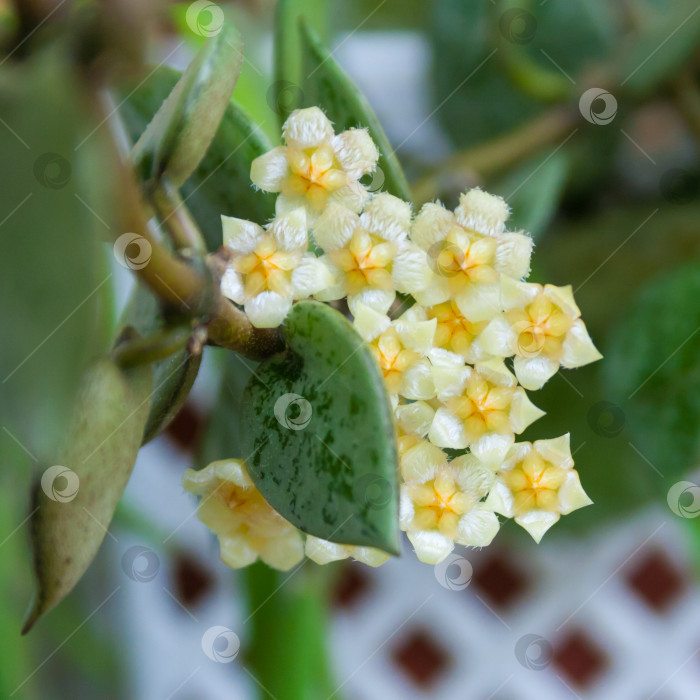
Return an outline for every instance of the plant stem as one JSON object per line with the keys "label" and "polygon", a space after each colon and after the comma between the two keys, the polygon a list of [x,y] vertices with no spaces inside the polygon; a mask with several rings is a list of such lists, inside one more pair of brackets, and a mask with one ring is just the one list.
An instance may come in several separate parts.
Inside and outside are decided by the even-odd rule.
{"label": "plant stem", "polygon": [[113,358],[121,367],[126,368],[151,363],[168,357],[186,346],[193,334],[193,329],[189,326],[180,326],[165,328],[144,337],[134,337],[117,344],[112,353]]}
{"label": "plant stem", "polygon": [[177,249],[187,248],[199,253],[206,254],[206,247],[203,237],[185,205],[177,189],[170,182],[160,181],[151,193],[149,199],[158,215],[159,222],[169,234],[174,244]]}

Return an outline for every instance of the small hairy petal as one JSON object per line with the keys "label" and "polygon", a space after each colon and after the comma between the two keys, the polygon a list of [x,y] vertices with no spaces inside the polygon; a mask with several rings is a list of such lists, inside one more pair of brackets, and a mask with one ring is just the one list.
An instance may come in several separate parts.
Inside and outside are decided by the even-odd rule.
{"label": "small hairy petal", "polygon": [[465,434],[463,423],[447,409],[440,407],[436,412],[429,433],[429,438],[432,443],[440,447],[459,449],[465,449],[468,445],[468,441]]}
{"label": "small hairy petal", "polygon": [[395,410],[396,419],[399,426],[404,432],[414,434],[423,437],[427,434],[433,419],[435,410],[428,404],[423,401],[415,401],[407,404],[398,405]]}
{"label": "small hairy petal", "polygon": [[457,296],[455,300],[458,307],[463,316],[472,322],[489,321],[499,314],[501,310],[501,286],[498,282],[493,284],[470,284]]}
{"label": "small hairy petal", "polygon": [[411,229],[410,238],[419,246],[427,251],[435,244],[445,239],[450,229],[455,223],[455,218],[454,214],[438,203],[426,203],[422,208],[415,220]]}
{"label": "small hairy petal", "polygon": [[221,278],[220,285],[221,293],[227,298],[238,304],[243,304],[245,299],[243,286],[240,274],[236,270],[229,266],[225,271]]}
{"label": "small hairy petal", "polygon": [[573,468],[573,460],[570,448],[570,436],[568,433],[556,438],[536,440],[533,446],[536,451],[547,461],[557,466],[567,469]]}
{"label": "small hairy petal", "polygon": [[461,195],[459,205],[455,211],[455,215],[459,224],[469,230],[475,231],[483,235],[497,236],[504,231],[505,223],[510,213],[509,207],[501,197],[487,193],[478,188],[474,188]]}
{"label": "small hairy petal", "polygon": [[431,274],[429,277],[429,282],[425,288],[419,291],[411,292],[418,303],[425,307],[435,306],[448,300],[450,297],[449,287],[447,278],[436,274],[431,270]]}
{"label": "small hairy petal", "polygon": [[344,247],[352,236],[359,223],[359,217],[356,213],[341,205],[333,203],[326,207],[315,223],[312,230],[314,241],[325,251],[330,251]]}
{"label": "small hairy petal", "polygon": [[408,493],[406,485],[403,483],[400,487],[399,510],[399,526],[401,530],[405,531],[410,527],[414,517],[415,512],[415,508],[411,499]]}
{"label": "small hairy petal", "polygon": [[312,254],[305,254],[299,264],[292,272],[292,286],[294,299],[301,299],[309,297],[321,291],[330,287],[334,284],[334,277],[332,272],[322,259],[314,257]]}
{"label": "small hairy petal", "polygon": [[538,419],[545,415],[545,411],[540,409],[532,403],[526,393],[521,387],[516,390],[511,403],[510,418],[511,424],[515,433],[518,434],[522,432],[530,425]]}
{"label": "small hairy petal", "polygon": [[501,465],[513,443],[514,439],[513,435],[502,435],[495,433],[488,433],[481,438],[470,447],[471,453],[485,465],[492,469],[496,469]]}
{"label": "small hairy petal", "polygon": [[510,518],[514,516],[514,499],[512,493],[501,477],[497,477],[496,481],[492,487],[484,504],[486,508],[500,514]]}
{"label": "small hairy petal", "polygon": [[372,308],[381,313],[387,313],[396,298],[396,292],[393,290],[385,290],[373,288],[366,288],[359,293],[348,297],[348,305],[353,316],[355,315],[355,310],[358,303],[362,303]]}
{"label": "small hairy petal", "polygon": [[275,292],[269,291],[265,291],[246,301],[244,308],[245,312],[253,326],[260,328],[271,328],[278,327],[283,322],[291,308],[292,302],[291,297],[283,297]]}
{"label": "small hairy petal", "polygon": [[411,482],[424,483],[434,479],[439,469],[447,464],[447,456],[443,451],[433,444],[425,440],[421,440],[418,444],[406,451],[402,456],[400,460],[400,466],[401,474],[406,482]]}
{"label": "small hairy petal", "polygon": [[515,522],[525,529],[531,535],[535,542],[539,543],[544,535],[560,518],[560,514],[547,511],[537,510],[533,510],[515,518]]}
{"label": "small hairy petal", "polygon": [[496,254],[495,269],[500,272],[514,279],[526,278],[530,271],[530,263],[533,246],[532,238],[528,235],[521,233],[505,233],[500,236]]}
{"label": "small hairy petal", "polygon": [[454,548],[454,543],[452,539],[436,531],[425,531],[409,530],[407,533],[409,540],[413,546],[417,557],[421,562],[434,565],[438,564],[446,558]]}
{"label": "small hairy petal", "polygon": [[581,314],[579,309],[574,299],[571,285],[559,286],[548,284],[544,286],[544,295],[560,308],[568,315],[572,318],[578,318]]}
{"label": "small hairy petal", "polygon": [[366,342],[371,342],[387,329],[391,324],[391,320],[384,314],[358,301],[353,314],[354,318],[354,326]]}
{"label": "small hairy petal", "polygon": [[562,358],[561,362],[562,366],[569,368],[579,367],[601,359],[602,356],[593,343],[582,320],[577,319],[567,333],[562,348]]}
{"label": "small hairy petal", "polygon": [[404,347],[408,348],[422,354],[426,353],[432,346],[433,341],[437,325],[437,319],[422,321],[408,321],[398,320],[396,323],[396,329],[399,336]]}
{"label": "small hairy petal", "polygon": [[403,247],[394,259],[392,265],[392,275],[396,290],[402,293],[411,294],[425,290],[430,283],[434,273],[429,266],[426,253],[416,245],[408,244]]}
{"label": "small hairy petal", "polygon": [[275,210],[276,216],[282,216],[301,207],[306,208],[307,218],[309,224],[313,224],[318,216],[317,212],[308,206],[308,200],[304,195],[298,194],[279,194],[276,199],[275,206]]}
{"label": "small hairy petal", "polygon": [[254,222],[249,221],[232,217],[222,216],[223,244],[232,251],[241,255],[246,255],[253,252],[257,244],[264,234],[263,228]]}
{"label": "small hairy petal", "polygon": [[511,387],[517,384],[516,378],[507,368],[504,362],[499,358],[491,358],[478,364],[476,368],[480,375],[487,379],[490,383],[502,386]]}
{"label": "small hairy petal", "polygon": [[498,315],[488,323],[486,327],[479,336],[479,341],[481,346],[485,352],[493,356],[503,358],[512,356],[515,352],[517,344],[517,337],[510,324],[503,315]]}
{"label": "small hairy petal", "polygon": [[496,514],[480,505],[477,506],[460,518],[456,542],[464,546],[479,547],[488,546],[492,541],[498,532],[500,525]]}
{"label": "small hairy petal", "polygon": [[347,208],[356,213],[361,212],[370,197],[369,193],[358,180],[351,180],[347,185],[331,193],[328,199],[329,203],[339,204]]}
{"label": "small hairy petal", "polygon": [[378,150],[367,129],[352,128],[333,137],[331,142],[334,149],[337,160],[350,177],[357,179],[375,170],[379,156]]}
{"label": "small hairy petal", "polygon": [[380,236],[386,240],[397,241],[404,239],[408,236],[411,220],[411,208],[410,204],[388,193],[380,193],[373,196],[366,206],[361,218],[362,224],[370,233]]}
{"label": "small hairy petal", "polygon": [[272,235],[281,250],[290,251],[300,250],[305,251],[308,245],[307,228],[307,218],[305,208],[299,207],[281,216],[276,217],[268,226],[268,230]]}
{"label": "small hairy petal", "polygon": [[408,321],[424,321],[428,320],[427,313],[425,308],[418,304],[414,304],[399,317],[399,320]]}
{"label": "small hairy petal", "polygon": [[315,147],[332,139],[334,135],[332,123],[317,106],[303,109],[294,110],[285,122],[282,129],[285,142],[289,145],[294,145],[300,148],[308,148]]}
{"label": "small hairy petal", "polygon": [[403,378],[400,392],[405,398],[416,400],[425,400],[434,398],[436,393],[430,366],[427,360],[416,362],[416,363],[403,372]]}
{"label": "small hairy petal", "polygon": [[559,499],[559,512],[562,514],[567,514],[581,508],[593,503],[581,486],[580,479],[578,473],[572,469],[567,473],[565,481],[560,488],[558,493]]}
{"label": "small hairy petal", "polygon": [[544,355],[537,355],[539,356],[525,358],[518,356],[514,358],[514,368],[516,376],[521,385],[526,389],[531,390],[538,390],[558,371],[559,364]]}
{"label": "small hairy petal", "polygon": [[504,310],[516,309],[522,309],[532,301],[542,289],[541,285],[534,283],[527,283],[512,279],[508,276],[501,277],[501,303]]}
{"label": "small hairy petal", "polygon": [[251,167],[250,177],[253,184],[262,190],[270,192],[279,192],[281,188],[283,180],[287,177],[289,170],[287,158],[287,149],[283,146],[279,146],[253,160]]}

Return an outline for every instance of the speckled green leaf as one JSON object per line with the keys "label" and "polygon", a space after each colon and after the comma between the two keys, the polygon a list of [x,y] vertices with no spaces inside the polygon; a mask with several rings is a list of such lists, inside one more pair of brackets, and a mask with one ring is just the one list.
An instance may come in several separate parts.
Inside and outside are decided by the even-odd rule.
{"label": "speckled green leaf", "polygon": [[45,464],[34,487],[30,524],[37,592],[23,629],[27,632],[40,616],[52,608],[70,592],[93,560],[105,535],[133,468],[148,415],[152,379],[150,366],[122,370],[108,358],[92,364],[82,379],[65,445],[56,456],[54,464]]}
{"label": "speckled green leaf", "polygon": [[239,74],[243,56],[240,36],[232,25],[226,24],[218,34],[207,41],[185,71],[144,132],[132,151],[131,158],[138,170],[145,176],[158,177],[165,176],[176,185],[182,185],[197,167],[209,147],[233,92]]}
{"label": "speckled green leaf", "polygon": [[245,389],[242,405],[242,440],[246,462],[253,479],[269,503],[292,523],[307,533],[340,543],[373,546],[397,555],[399,548],[397,466],[397,455],[392,416],[382,377],[369,348],[341,314],[328,306],[317,302],[306,301],[295,304],[285,323],[284,331],[290,350],[267,360],[259,366]]}
{"label": "speckled green leaf", "polygon": [[[250,166],[253,159],[273,148],[260,127],[252,122],[242,109],[233,101],[229,101],[211,145],[195,170],[182,188],[183,199],[203,234],[209,250],[214,250],[221,245],[221,214],[263,222],[274,216],[274,195],[253,190],[250,180]],[[181,74],[169,67],[160,67],[141,85],[126,85],[120,92],[125,100],[119,109],[131,141],[138,140],[155,113],[177,82]]]}
{"label": "speckled green leaf", "polygon": [[381,188],[405,200],[411,201],[411,191],[397,157],[377,118],[367,100],[337,63],[331,53],[321,44],[313,31],[304,20],[301,25],[302,35],[303,67],[302,95],[303,106],[320,106],[334,123],[337,132],[353,127],[367,127],[380,153],[378,164],[378,174],[370,185],[370,189]]}

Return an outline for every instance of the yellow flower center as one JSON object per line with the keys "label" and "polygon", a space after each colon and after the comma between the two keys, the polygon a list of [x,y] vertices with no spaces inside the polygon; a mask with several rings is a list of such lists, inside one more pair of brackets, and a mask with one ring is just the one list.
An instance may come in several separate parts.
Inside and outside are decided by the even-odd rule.
{"label": "yellow flower center", "polygon": [[345,248],[334,250],[329,253],[330,258],[334,264],[344,271],[347,295],[357,294],[367,287],[391,291],[394,287],[390,269],[392,261],[396,253],[396,244],[371,235],[365,228],[358,227]]}
{"label": "yellow flower center", "polygon": [[403,378],[403,373],[420,359],[420,355],[415,351],[404,348],[398,335],[394,328],[389,328],[380,335],[369,347],[373,353],[383,373],[387,388],[390,393],[400,393]]}
{"label": "yellow flower center", "polygon": [[475,373],[468,380],[464,393],[460,396],[449,398],[446,402],[447,408],[455,415],[462,420],[469,444],[475,442],[487,432],[495,432],[507,435],[512,429],[509,414],[510,407],[515,389],[511,387],[505,387],[494,385]]}
{"label": "yellow flower center", "polygon": [[434,480],[421,484],[407,484],[408,494],[415,507],[413,526],[420,530],[426,530],[437,529],[443,534],[454,539],[457,535],[460,517],[470,511],[475,504],[475,499],[466,492],[460,491],[454,477],[453,470],[448,466],[444,466]]}
{"label": "yellow flower center", "polygon": [[561,357],[563,340],[573,323],[571,318],[541,292],[524,310],[512,310],[506,313],[506,317],[517,336],[517,354],[523,356],[535,356],[542,353],[554,361],[558,361]]}
{"label": "yellow flower center", "polygon": [[536,508],[553,512],[557,510],[559,501],[558,492],[566,477],[566,470],[556,466],[546,460],[532,447],[526,457],[513,468],[502,473],[503,480],[514,496],[514,505],[516,514],[522,514]]}
{"label": "yellow flower center", "polygon": [[427,309],[428,319],[436,318],[438,322],[434,342],[435,346],[448,349],[459,354],[466,354],[469,350],[474,339],[487,325],[487,321],[475,323],[471,322],[463,316],[454,302],[445,302]]}
{"label": "yellow flower center", "polygon": [[292,296],[291,274],[301,260],[301,252],[279,251],[271,234],[266,234],[261,239],[252,253],[233,260],[232,266],[242,275],[245,299],[249,299],[267,290],[275,292],[284,297]]}
{"label": "yellow flower center", "polygon": [[453,226],[440,245],[440,250],[436,259],[437,273],[447,278],[450,291],[453,295],[460,292],[471,283],[489,284],[498,281],[498,274],[493,267],[497,245],[497,240],[468,231],[458,226]]}
{"label": "yellow flower center", "polygon": [[300,194],[306,196],[311,204],[317,211],[321,211],[325,206],[330,193],[344,187],[347,183],[347,175],[337,161],[333,148],[328,142],[317,147],[304,149],[293,147],[287,147],[287,157],[290,173],[282,184],[281,193],[289,195]]}

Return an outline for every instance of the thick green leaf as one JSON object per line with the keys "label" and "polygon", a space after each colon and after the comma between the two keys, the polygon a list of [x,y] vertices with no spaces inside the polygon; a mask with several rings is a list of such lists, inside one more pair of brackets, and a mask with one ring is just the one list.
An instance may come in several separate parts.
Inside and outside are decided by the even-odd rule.
{"label": "thick green leaf", "polygon": [[[183,199],[203,234],[209,250],[216,250],[222,244],[220,216],[224,215],[264,222],[274,215],[274,195],[253,190],[250,179],[250,165],[253,159],[273,148],[264,134],[233,101],[229,101],[209,149],[182,189]],[[181,73],[166,67],[159,67],[143,84],[135,88],[127,86],[121,91],[127,99],[120,109],[130,138],[137,141],[148,123],[177,82]]]}
{"label": "thick green leaf", "polygon": [[146,177],[165,177],[179,187],[185,182],[203,158],[212,141],[235,87],[243,57],[242,44],[239,34],[232,25],[225,23],[221,31],[206,42],[185,71],[134,147],[131,158],[138,170]]}
{"label": "thick green leaf", "polygon": [[644,289],[613,335],[607,368],[607,379],[613,394],[627,416],[638,450],[665,476],[666,482],[659,480],[660,491],[665,495],[670,484],[695,467],[700,456],[700,265],[696,262],[686,267],[675,270]]}
{"label": "thick green leaf", "polygon": [[259,366],[245,389],[242,405],[242,441],[245,459],[252,477],[268,502],[292,523],[307,533],[337,542],[376,547],[395,554],[399,551],[397,471],[397,455],[392,415],[381,375],[369,348],[341,314],[323,303],[306,301],[295,304],[282,329],[290,347],[288,352],[268,359]]}
{"label": "thick green leaf", "polygon": [[103,175],[111,167],[102,150],[104,133],[97,130],[66,58],[54,47],[19,65],[6,64],[0,71],[0,145],[6,165],[0,188],[0,316],[3,328],[0,346],[0,423],[36,454],[50,454],[64,430],[63,420],[81,373],[106,340],[109,314],[104,312],[112,276],[101,263],[100,237],[107,233],[107,222],[114,222],[111,209],[96,199],[96,187],[103,186],[108,193],[113,181]]}
{"label": "thick green leaf", "polygon": [[107,531],[116,507],[132,471],[148,415],[152,378],[151,368],[147,366],[124,371],[107,358],[98,361],[87,370],[76,398],[71,425],[66,435],[65,445],[57,455],[54,465],[47,465],[34,488],[30,525],[37,590],[35,598],[23,630],[28,631],[40,616],[52,608],[70,592],[92,561]]}
{"label": "thick green leaf", "polygon": [[368,101],[339,66],[330,52],[320,42],[315,33],[304,20],[301,25],[303,54],[302,93],[303,106],[320,106],[334,123],[336,132],[353,127],[367,127],[380,152],[378,170],[383,177],[383,189],[404,200],[411,201],[411,192],[397,157]]}
{"label": "thick green leaf", "polygon": [[[191,354],[186,347],[173,353],[169,358],[153,362],[153,390],[150,401],[150,410],[143,437],[143,444],[148,443],[163,431],[177,414],[184,404],[197,377],[202,358],[201,354]],[[130,326],[142,336],[149,335],[163,328],[165,324],[157,298],[144,285],[136,284],[121,320],[121,329]]]}

